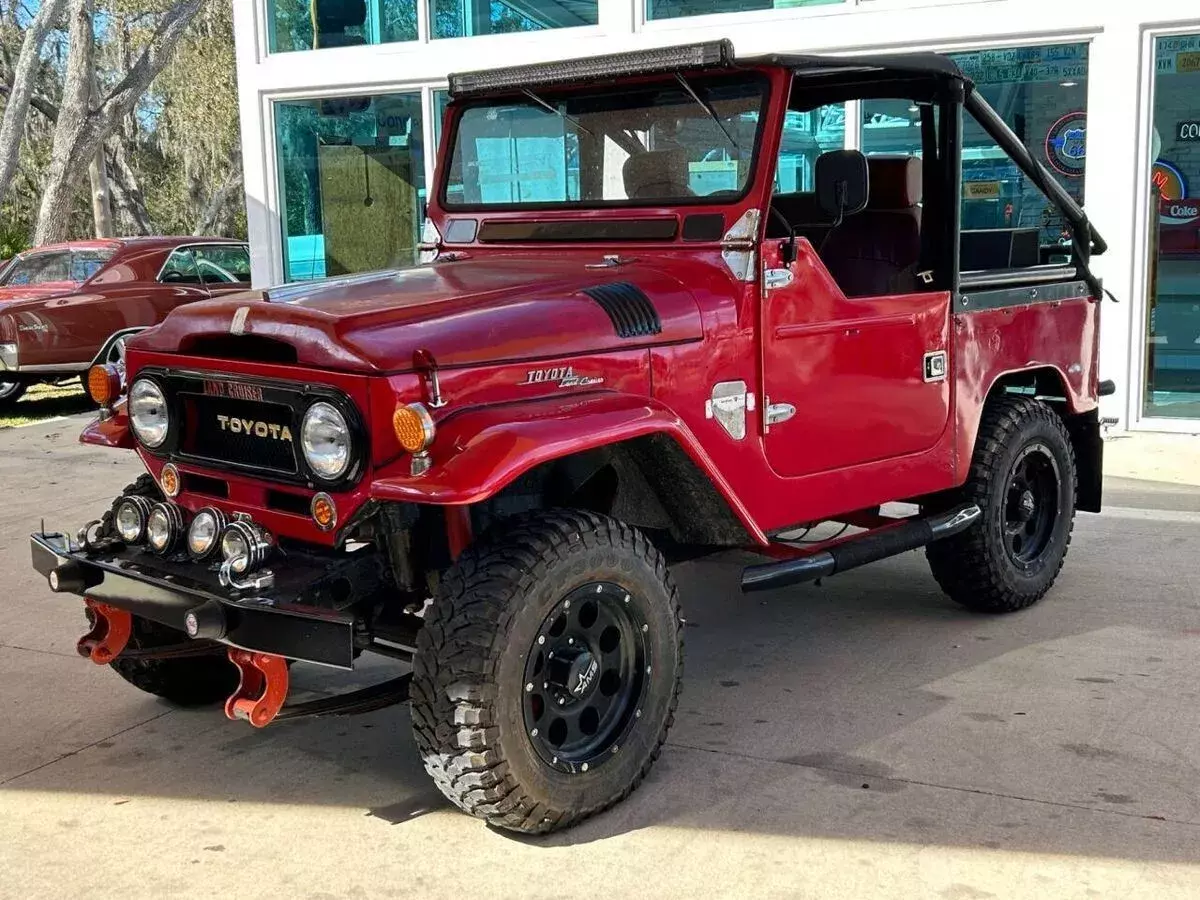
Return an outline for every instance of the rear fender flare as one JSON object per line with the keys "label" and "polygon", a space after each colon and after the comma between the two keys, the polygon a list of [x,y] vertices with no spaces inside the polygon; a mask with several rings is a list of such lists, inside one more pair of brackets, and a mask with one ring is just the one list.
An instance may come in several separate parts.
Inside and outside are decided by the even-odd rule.
{"label": "rear fender flare", "polygon": [[661,433],[673,439],[712,484],[754,542],[765,545],[769,540],[681,419],[663,405],[647,397],[609,393],[599,393],[480,407],[452,414],[438,423],[437,436],[431,448],[432,466],[424,475],[412,476],[407,455],[377,470],[368,491],[373,500],[438,505],[472,505],[489,499],[534,467],[588,450]]}

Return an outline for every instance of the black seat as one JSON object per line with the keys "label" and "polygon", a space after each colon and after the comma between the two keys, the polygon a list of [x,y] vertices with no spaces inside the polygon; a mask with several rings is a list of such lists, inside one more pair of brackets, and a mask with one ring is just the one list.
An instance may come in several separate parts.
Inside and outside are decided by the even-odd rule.
{"label": "black seat", "polygon": [[[863,211],[847,216],[831,230],[820,250],[820,256],[832,276],[848,297],[876,296],[908,292],[913,289],[912,273],[920,258],[922,175],[921,160],[911,157],[869,157],[867,161],[868,180],[867,203]],[[821,179],[821,167],[818,159],[817,178]]]}

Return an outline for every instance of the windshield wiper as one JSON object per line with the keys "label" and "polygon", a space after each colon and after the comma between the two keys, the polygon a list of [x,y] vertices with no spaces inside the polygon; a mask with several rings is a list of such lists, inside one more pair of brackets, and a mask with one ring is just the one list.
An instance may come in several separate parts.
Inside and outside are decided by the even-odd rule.
{"label": "windshield wiper", "polygon": [[552,105],[528,89],[523,89],[522,93],[539,105],[592,137],[596,136],[593,132],[584,126],[578,120]]}
{"label": "windshield wiper", "polygon": [[701,98],[682,74],[676,73],[676,79],[693,100],[705,111],[710,118],[722,131],[732,148],[740,152],[741,148],[725,125],[710,104]]}

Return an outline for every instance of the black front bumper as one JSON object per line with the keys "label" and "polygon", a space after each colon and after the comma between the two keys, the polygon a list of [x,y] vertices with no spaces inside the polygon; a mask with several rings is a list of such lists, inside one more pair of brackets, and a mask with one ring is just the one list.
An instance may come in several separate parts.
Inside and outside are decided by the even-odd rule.
{"label": "black front bumper", "polygon": [[60,591],[84,595],[188,634],[189,612],[194,626],[191,636],[198,639],[213,639],[232,646],[344,669],[354,668],[356,619],[351,613],[291,602],[321,571],[290,563],[277,577],[277,587],[243,598],[221,588],[212,574],[194,564],[173,563],[136,548],[118,547],[88,552],[74,545],[65,534],[31,534],[32,567],[48,578],[55,571]]}

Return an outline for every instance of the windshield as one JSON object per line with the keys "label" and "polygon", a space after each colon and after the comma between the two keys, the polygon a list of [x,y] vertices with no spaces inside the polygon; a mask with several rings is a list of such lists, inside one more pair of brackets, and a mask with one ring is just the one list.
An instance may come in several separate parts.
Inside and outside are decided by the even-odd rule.
{"label": "windshield", "polygon": [[95,275],[114,255],[114,250],[97,250],[75,251],[63,250],[32,254],[15,259],[0,276],[0,284],[7,286],[34,285],[57,282],[83,282]]}
{"label": "windshield", "polygon": [[530,207],[630,205],[657,205],[710,200],[724,202],[740,197],[748,185],[767,88],[765,79],[750,72],[713,79],[674,77],[671,81],[639,86],[625,86],[566,96],[528,92],[523,100],[487,101],[465,107],[457,121],[442,200],[446,207]]}

